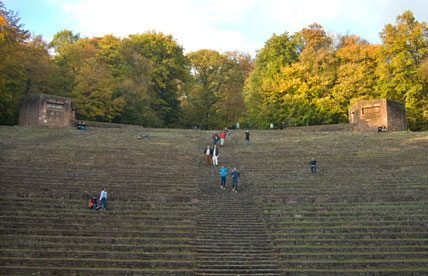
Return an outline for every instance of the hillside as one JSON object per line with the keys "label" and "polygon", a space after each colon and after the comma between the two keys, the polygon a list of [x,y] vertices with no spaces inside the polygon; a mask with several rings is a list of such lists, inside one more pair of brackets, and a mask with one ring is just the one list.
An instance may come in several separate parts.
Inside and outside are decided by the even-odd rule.
{"label": "hillside", "polygon": [[[78,131],[72,128],[54,129],[0,126],[0,275],[309,275],[330,274],[387,275],[423,275],[428,273],[428,174],[428,132],[367,133],[347,132],[306,132],[304,127],[280,131],[252,131],[251,145],[245,148],[243,131],[235,131],[220,150],[219,162],[230,170],[236,166],[242,174],[238,193],[232,193],[229,178],[226,191],[221,190],[218,167],[205,167],[202,152],[206,145],[211,143],[211,132],[193,130],[147,129],[139,127],[111,128],[90,128],[86,131]],[[89,195],[97,196],[104,186],[108,192],[108,211],[96,211],[87,209]],[[318,162],[318,174],[311,175],[308,163],[313,156]],[[148,134],[151,139],[136,139],[141,134]]]}

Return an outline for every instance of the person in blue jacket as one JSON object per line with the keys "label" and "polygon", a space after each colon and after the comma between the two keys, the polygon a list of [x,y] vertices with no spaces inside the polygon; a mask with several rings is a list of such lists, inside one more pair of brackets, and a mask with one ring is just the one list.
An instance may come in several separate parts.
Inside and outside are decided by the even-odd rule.
{"label": "person in blue jacket", "polygon": [[317,162],[313,157],[312,159],[309,163],[311,166],[311,173],[315,174],[316,172],[316,166]]}
{"label": "person in blue jacket", "polygon": [[219,168],[219,173],[221,177],[221,189],[225,190],[226,188],[226,183],[227,169],[223,166],[221,166],[220,170]]}
{"label": "person in blue jacket", "polygon": [[231,173],[232,181],[232,187],[234,192],[236,193],[237,191],[238,182],[240,178],[240,172],[236,169],[238,168],[234,168]]}

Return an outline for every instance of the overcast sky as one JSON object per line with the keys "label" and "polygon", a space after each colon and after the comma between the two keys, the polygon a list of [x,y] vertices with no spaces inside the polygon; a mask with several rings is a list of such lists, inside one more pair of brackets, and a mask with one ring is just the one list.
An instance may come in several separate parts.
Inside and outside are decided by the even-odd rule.
{"label": "overcast sky", "polygon": [[387,23],[395,24],[396,16],[410,9],[418,21],[428,22],[428,0],[296,0],[292,1],[282,0],[1,0],[7,9],[18,12],[25,29],[50,41],[56,32],[67,29],[84,36],[102,36],[106,34],[113,34],[120,37],[125,37],[129,34],[143,33],[152,30],[172,35],[187,52],[203,49],[213,49],[220,52],[237,50],[249,53],[253,56],[274,33],[279,34],[286,32],[292,34],[313,23],[321,24],[327,32],[342,34],[355,34],[373,43],[380,43],[379,34]]}

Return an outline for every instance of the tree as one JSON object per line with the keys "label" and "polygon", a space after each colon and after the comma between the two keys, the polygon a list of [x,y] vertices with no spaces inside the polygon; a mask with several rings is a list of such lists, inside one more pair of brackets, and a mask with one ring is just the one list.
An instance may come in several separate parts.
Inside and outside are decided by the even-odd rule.
{"label": "tree", "polygon": [[286,31],[285,33],[279,36],[274,34],[265,44],[264,48],[259,51],[255,60],[255,64],[254,71],[251,72],[244,88],[244,94],[247,110],[247,116],[249,121],[254,125],[260,128],[267,128],[270,122],[281,122],[283,118],[278,117],[280,106],[270,98],[271,88],[271,84],[276,81],[278,74],[284,66],[288,66],[297,61],[303,46],[303,43],[300,36],[294,36],[290,37]]}
{"label": "tree", "polygon": [[71,97],[71,93],[74,88],[76,75],[77,75],[84,60],[81,54],[83,45],[83,41],[81,41],[79,34],[73,34],[73,32],[69,30],[63,30],[54,35],[53,40],[48,44],[50,49],[53,49],[56,53],[53,58],[52,63],[56,68],[56,73],[52,80],[53,94],[66,97]]}
{"label": "tree", "polygon": [[223,85],[221,87],[222,92],[221,93],[222,100],[218,103],[219,110],[218,115],[220,123],[224,126],[229,126],[239,121],[244,121],[245,105],[243,94],[243,90],[245,85],[245,82],[253,68],[253,62],[250,55],[235,51],[236,52],[225,52],[224,54],[228,61],[228,69],[225,73],[225,77],[223,81]]}
{"label": "tree", "polygon": [[7,10],[0,0],[0,99],[0,124],[16,124],[18,120],[19,108],[20,100],[24,97],[34,93],[48,93],[51,91],[49,81],[53,69],[50,64],[50,58],[48,53],[46,44],[40,36],[31,38],[27,31],[19,23],[20,18],[15,13]]}
{"label": "tree", "polygon": [[401,15],[397,16],[396,25],[387,24],[381,34],[383,44],[380,50],[382,61],[379,67],[379,81],[375,87],[383,97],[404,102],[406,107],[408,121],[410,129],[417,130],[428,129],[428,117],[425,116],[428,99],[428,92],[420,73],[421,68],[424,60],[428,55],[428,27],[426,22],[421,23],[416,21],[411,11],[406,11]]}
{"label": "tree", "polygon": [[61,54],[64,49],[71,44],[75,43],[76,42],[80,39],[80,35],[78,34],[73,34],[73,32],[69,30],[63,30],[61,31],[56,33],[51,41],[48,46],[52,49],[58,54]]}
{"label": "tree", "polygon": [[188,97],[193,109],[194,115],[194,123],[204,126],[205,129],[217,127],[218,119],[215,115],[219,109],[217,105],[221,97],[220,93],[220,89],[223,84],[223,80],[225,72],[227,69],[227,58],[216,51],[212,50],[198,50],[200,51],[189,53],[187,56],[190,61],[193,80],[193,85]]}
{"label": "tree", "polygon": [[374,87],[378,79],[377,70],[380,60],[380,45],[371,45],[366,41],[355,35],[347,35],[339,38],[339,44],[335,54],[338,61],[337,79],[331,95],[334,101],[332,108],[334,113],[339,114],[339,122],[348,122],[348,108],[356,101],[375,99],[380,97]]}
{"label": "tree", "polygon": [[121,97],[114,97],[113,92],[114,84],[114,80],[110,72],[93,58],[89,58],[82,67],[76,78],[76,84],[75,88],[72,92],[72,97],[78,111],[79,120],[80,119],[102,121],[109,122],[120,113],[125,103],[124,99]]}
{"label": "tree", "polygon": [[141,55],[129,40],[126,40],[122,42],[119,50],[123,58],[123,64],[121,65],[125,71],[123,78],[120,78],[118,85],[118,94],[122,96],[125,100],[125,105],[121,113],[114,120],[115,122],[129,124],[149,126],[149,127],[162,125],[162,121],[153,109],[151,94],[152,84],[150,77],[152,68],[148,59]]}
{"label": "tree", "polygon": [[150,95],[151,99],[150,103],[151,107],[160,121],[156,126],[165,126],[176,127],[181,115],[181,109],[179,97],[181,93],[182,84],[190,79],[188,61],[184,55],[182,47],[175,41],[171,35],[165,35],[161,33],[151,32],[141,34],[131,35],[125,40],[131,43],[136,52],[147,60],[151,68],[149,78],[151,81]]}

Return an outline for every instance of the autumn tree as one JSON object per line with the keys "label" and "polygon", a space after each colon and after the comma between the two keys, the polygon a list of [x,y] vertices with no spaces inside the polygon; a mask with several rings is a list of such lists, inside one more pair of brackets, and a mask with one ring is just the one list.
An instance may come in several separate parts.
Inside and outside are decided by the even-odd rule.
{"label": "autumn tree", "polygon": [[138,54],[145,58],[151,68],[148,76],[151,81],[150,96],[150,106],[160,120],[155,126],[165,126],[176,127],[181,115],[181,107],[179,97],[181,93],[182,84],[190,79],[188,62],[183,52],[183,48],[175,41],[171,35],[165,35],[161,33],[151,32],[141,34],[131,35],[124,41],[128,41]]}
{"label": "autumn tree", "polygon": [[111,122],[122,110],[122,109],[125,104],[123,97],[114,97],[114,78],[108,70],[94,58],[89,58],[84,63],[76,77],[76,85],[71,94],[78,111],[79,118],[89,120]]}
{"label": "autumn tree", "polygon": [[424,85],[424,81],[420,73],[424,60],[428,55],[428,27],[426,22],[418,22],[414,17],[412,11],[406,11],[401,15],[397,16],[396,25],[388,24],[380,34],[382,39],[383,44],[380,50],[382,61],[379,67],[379,71],[380,79],[376,88],[383,97],[400,101],[405,102],[409,127],[416,130],[428,129],[428,117],[426,117],[426,109],[428,102],[428,91]]}
{"label": "autumn tree", "polygon": [[7,10],[0,0],[0,102],[0,124],[16,124],[18,119],[20,100],[24,97],[36,93],[51,93],[50,79],[53,72],[46,44],[40,36],[31,37],[27,31],[23,29],[22,25],[19,23],[20,19],[14,12]]}
{"label": "autumn tree", "polygon": [[286,32],[280,36],[275,34],[266,42],[264,47],[259,51],[255,60],[255,66],[246,82],[244,93],[247,111],[247,118],[252,124],[260,128],[267,128],[270,122],[276,123],[283,120],[279,112],[280,106],[278,102],[273,100],[270,96],[272,92],[271,85],[275,82],[282,68],[291,64],[297,61],[303,46],[303,42],[300,36],[290,36]]}
{"label": "autumn tree", "polygon": [[49,48],[55,52],[55,54],[52,60],[52,64],[57,68],[56,73],[52,81],[52,85],[54,86],[54,90],[53,94],[58,96],[71,97],[71,91],[74,89],[76,76],[80,70],[80,66],[83,62],[83,60],[80,56],[81,48],[77,45],[80,38],[80,34],[75,34],[69,30],[64,30],[55,34],[51,42],[48,44]]}
{"label": "autumn tree", "polygon": [[350,105],[357,101],[376,99],[380,97],[374,87],[378,79],[377,70],[380,61],[379,57],[380,51],[380,45],[371,45],[366,40],[354,35],[347,35],[339,37],[338,44],[335,55],[338,61],[337,75],[337,79],[331,95],[333,102],[332,108],[334,113],[339,114],[339,118],[338,122],[348,122],[348,109]]}
{"label": "autumn tree", "polygon": [[193,115],[193,121],[195,124],[204,126],[204,128],[212,128],[216,127],[218,123],[218,119],[215,115],[218,110],[218,103],[221,98],[221,93],[220,89],[223,84],[223,82],[227,68],[227,58],[216,51],[212,50],[200,50],[188,54],[187,56],[190,61],[191,70],[193,79],[193,84],[187,97],[191,104]]}
{"label": "autumn tree", "polygon": [[197,125],[202,126],[206,129],[221,128],[231,125],[244,116],[245,107],[242,92],[245,81],[249,73],[252,69],[252,62],[251,57],[247,54],[236,52],[227,52],[223,54],[213,50],[201,50],[187,54],[187,56],[190,61],[191,69],[192,81],[185,86],[182,102],[185,111],[183,124],[187,126]]}
{"label": "autumn tree", "polygon": [[120,123],[150,126],[158,126],[163,124],[162,120],[154,110],[154,105],[152,101],[152,82],[151,77],[153,68],[150,64],[149,60],[138,52],[136,45],[128,40],[122,41],[122,42],[119,50],[123,58],[123,64],[120,65],[124,71],[124,75],[120,78],[117,89],[117,93],[123,97],[125,101],[125,105],[122,111],[113,121]]}
{"label": "autumn tree", "polygon": [[217,115],[221,124],[224,126],[229,126],[239,121],[243,121],[245,116],[245,105],[243,93],[245,82],[253,68],[253,61],[250,55],[240,52],[235,51],[233,52],[226,52],[222,55],[226,56],[228,65],[227,68],[221,89],[221,100],[218,104],[218,111]]}

